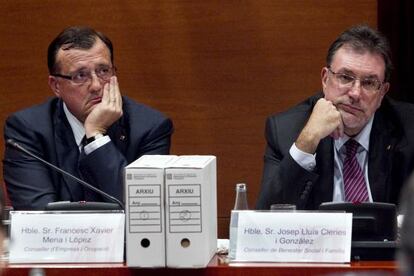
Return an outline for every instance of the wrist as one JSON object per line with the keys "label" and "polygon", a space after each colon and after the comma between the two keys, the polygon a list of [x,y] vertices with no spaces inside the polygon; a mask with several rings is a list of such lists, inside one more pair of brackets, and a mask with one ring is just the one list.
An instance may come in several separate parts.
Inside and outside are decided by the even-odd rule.
{"label": "wrist", "polygon": [[314,154],[318,145],[320,141],[320,137],[319,139],[317,135],[312,134],[312,133],[307,131],[304,129],[300,134],[296,141],[295,142],[296,147],[302,151],[310,154]]}
{"label": "wrist", "polygon": [[107,128],[100,126],[96,126],[95,124],[87,123],[85,121],[84,126],[85,132],[85,136],[88,138],[96,135],[101,134],[105,135],[107,131]]}
{"label": "wrist", "polygon": [[101,138],[104,137],[104,134],[100,133],[95,133],[95,134],[89,137],[86,134],[86,138],[85,145],[87,145],[95,141],[96,140]]}
{"label": "wrist", "polygon": [[88,138],[98,135],[104,135],[106,134],[106,130],[104,129],[99,129],[93,128],[95,129],[89,129],[85,127],[85,134],[86,138]]}

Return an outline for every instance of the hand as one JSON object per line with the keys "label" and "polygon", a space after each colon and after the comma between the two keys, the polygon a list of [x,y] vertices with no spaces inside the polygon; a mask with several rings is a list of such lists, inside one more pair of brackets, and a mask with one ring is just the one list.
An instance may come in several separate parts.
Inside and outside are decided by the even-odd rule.
{"label": "hand", "polygon": [[91,137],[99,133],[104,134],[111,125],[121,117],[123,113],[122,106],[122,99],[119,88],[116,75],[110,78],[110,82],[105,84],[103,89],[103,93],[101,102],[97,105],[87,117],[84,123],[85,129],[85,133],[87,138]]}
{"label": "hand", "polygon": [[317,102],[314,107],[309,119],[299,136],[295,143],[298,148],[303,151],[311,154],[315,153],[317,147],[321,139],[322,139],[330,135],[335,139],[343,136],[344,127],[341,115],[333,103],[321,97]]}

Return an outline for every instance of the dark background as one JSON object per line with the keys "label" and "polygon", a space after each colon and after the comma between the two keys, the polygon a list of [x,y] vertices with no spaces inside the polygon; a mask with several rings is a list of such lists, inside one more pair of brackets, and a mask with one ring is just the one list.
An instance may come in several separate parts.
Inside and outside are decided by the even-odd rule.
{"label": "dark background", "polygon": [[412,1],[406,0],[393,1],[389,0],[378,0],[378,29],[389,39],[393,54],[393,60],[395,69],[393,73],[391,82],[390,95],[394,98],[414,103],[413,82],[413,73],[412,66],[414,66],[413,48],[414,46],[414,31],[413,26],[414,6]]}

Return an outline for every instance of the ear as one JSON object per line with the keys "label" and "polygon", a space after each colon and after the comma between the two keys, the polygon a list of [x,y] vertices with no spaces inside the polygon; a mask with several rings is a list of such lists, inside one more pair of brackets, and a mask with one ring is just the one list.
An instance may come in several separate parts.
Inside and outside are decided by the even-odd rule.
{"label": "ear", "polygon": [[325,91],[327,84],[329,71],[327,67],[323,67],[321,71],[321,77],[322,87],[323,91]]}
{"label": "ear", "polygon": [[49,75],[48,80],[48,84],[49,86],[57,97],[60,97],[60,85],[56,77]]}
{"label": "ear", "polygon": [[384,97],[385,95],[389,90],[390,86],[390,85],[389,81],[388,83],[387,81],[385,84],[384,82],[381,93],[383,94]]}
{"label": "ear", "polygon": [[390,86],[390,84],[391,83],[388,82],[384,83],[380,91],[381,101],[382,99],[386,94],[389,90]]}
{"label": "ear", "polygon": [[384,83],[380,90],[379,92],[378,90],[379,95],[375,95],[378,96],[377,108],[379,108],[381,105],[382,101],[384,97],[388,91],[390,87],[390,83],[389,82],[385,82],[387,83]]}

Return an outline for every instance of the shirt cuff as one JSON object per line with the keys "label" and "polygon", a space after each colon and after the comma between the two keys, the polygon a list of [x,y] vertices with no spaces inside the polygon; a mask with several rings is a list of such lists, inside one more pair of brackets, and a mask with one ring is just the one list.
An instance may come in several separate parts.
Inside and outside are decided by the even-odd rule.
{"label": "shirt cuff", "polygon": [[91,153],[97,149],[111,141],[110,137],[107,135],[106,135],[99,138],[84,146],[84,151],[86,155],[90,154]]}
{"label": "shirt cuff", "polygon": [[301,167],[309,172],[314,170],[316,166],[316,157],[315,159],[316,154],[312,154],[308,153],[302,151],[296,147],[295,143],[294,142],[289,151],[289,152],[291,156]]}

